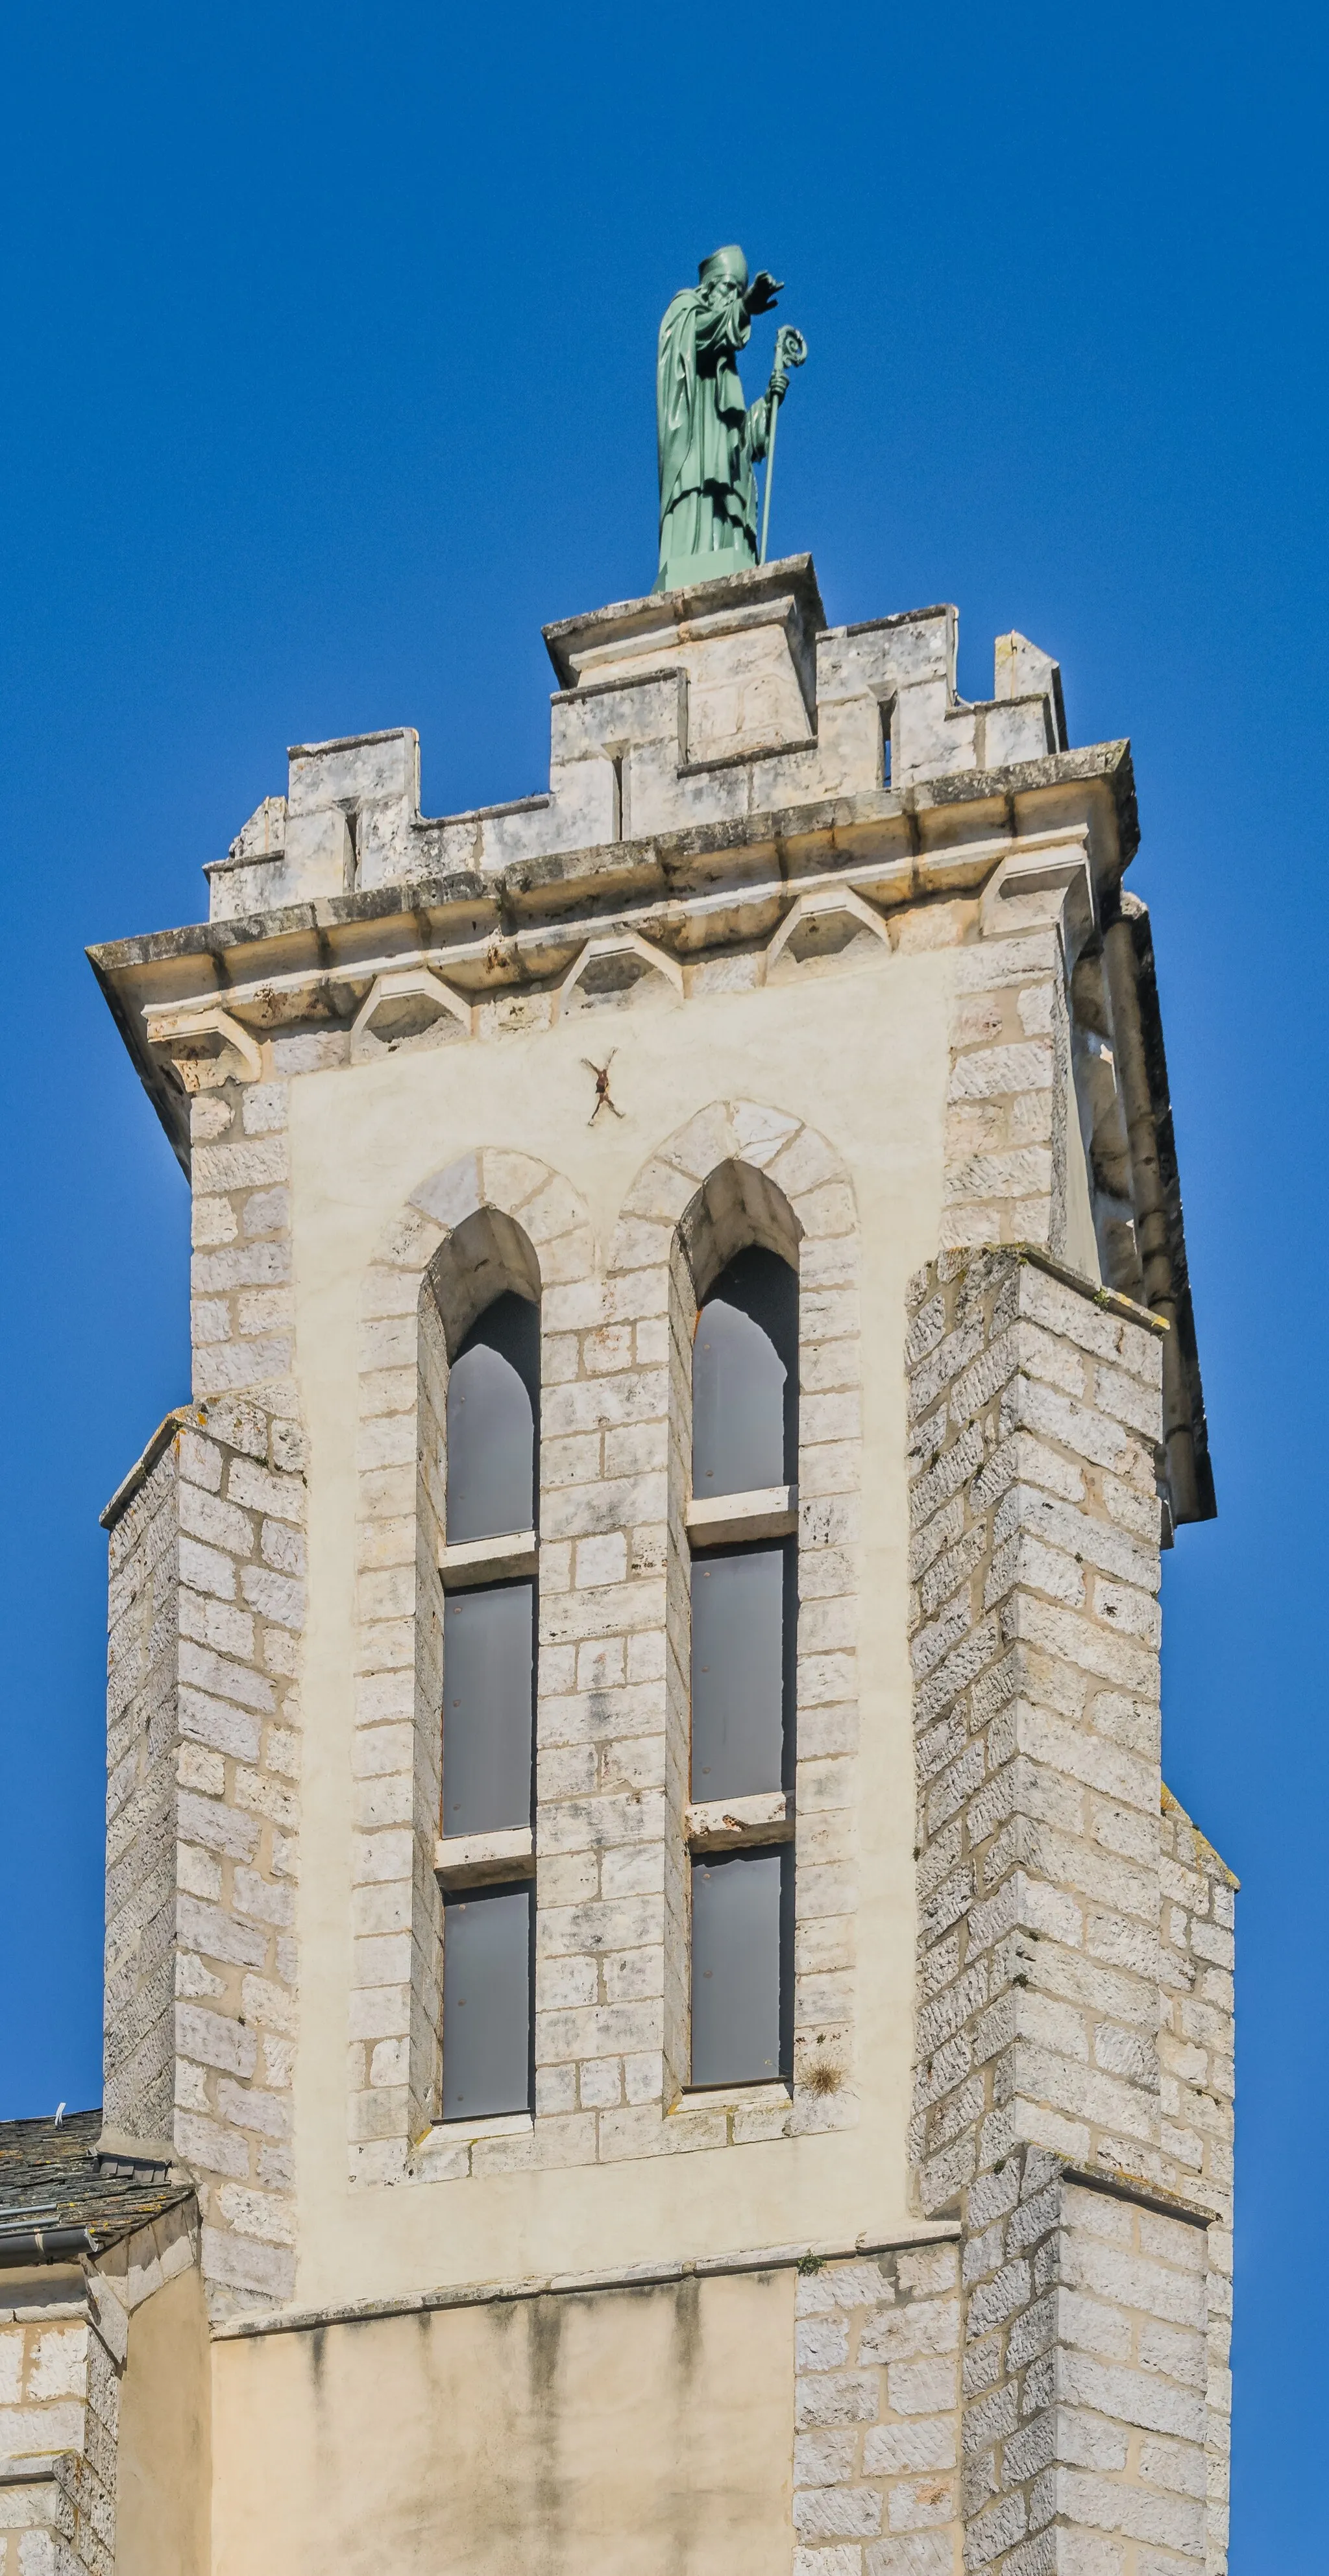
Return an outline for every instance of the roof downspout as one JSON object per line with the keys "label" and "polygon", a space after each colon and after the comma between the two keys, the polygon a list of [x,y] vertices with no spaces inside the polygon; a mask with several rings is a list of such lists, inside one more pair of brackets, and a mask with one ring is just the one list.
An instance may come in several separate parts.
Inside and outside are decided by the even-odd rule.
{"label": "roof downspout", "polygon": [[0,2266],[33,2260],[53,2261],[94,2254],[96,2250],[87,2226],[34,2227],[0,2230]]}

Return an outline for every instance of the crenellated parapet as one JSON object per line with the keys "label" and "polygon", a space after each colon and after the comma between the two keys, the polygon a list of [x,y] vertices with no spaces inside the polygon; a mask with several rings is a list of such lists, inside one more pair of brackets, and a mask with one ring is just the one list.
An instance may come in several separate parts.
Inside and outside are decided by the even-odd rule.
{"label": "crenellated parapet", "polygon": [[265,798],[223,859],[208,866],[211,919],[220,921],[363,888],[497,872],[558,852],[590,851],[833,799],[895,798],[927,783],[1059,758],[1068,750],[1059,671],[1052,659],[1017,634],[997,639],[992,699],[968,704],[956,692],[957,612],[944,607],[828,630],[810,558],[801,556],[745,574],[600,610],[544,629],[559,688],[552,698],[549,788],[517,801],[431,821],[420,814],[419,739],[410,728],[291,749],[287,796]]}

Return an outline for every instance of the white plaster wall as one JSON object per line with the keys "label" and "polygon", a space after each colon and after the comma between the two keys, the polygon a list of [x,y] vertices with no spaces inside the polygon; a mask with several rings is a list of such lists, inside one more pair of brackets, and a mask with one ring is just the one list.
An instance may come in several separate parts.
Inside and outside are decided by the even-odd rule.
{"label": "white plaster wall", "polygon": [[[538,2276],[780,2243],[908,2232],[906,2145],[913,2015],[914,1789],[906,1592],[904,1293],[907,1276],[936,1249],[941,1193],[951,951],[893,956],[884,951],[863,969],[766,990],[699,996],[676,1008],[594,1012],[547,1030],[307,1076],[292,1086],[291,1142],[298,1382],[310,1440],[310,1581],[300,1910],[301,2034],[295,2091],[300,2303],[330,2303],[456,2281]],[[515,1146],[565,1173],[587,1202],[603,1246],[635,1174],[654,1149],[713,1099],[765,1101],[815,1125],[844,1158],[853,1178],[862,1230],[865,1475],[861,1641],[862,1775],[858,2127],[728,2151],[357,2192],[346,2178],[345,2063],[350,1946],[351,1762],[357,1308],[363,1269],[409,1191],[450,1158],[484,1145]],[[588,1124],[595,1088],[584,1062],[613,1050],[612,1095],[625,1115]]]}
{"label": "white plaster wall", "polygon": [[788,2576],[791,2550],[795,2272],[783,2271],[578,2297],[527,2299],[218,2344],[214,2348],[213,2576],[381,2576],[384,2570],[444,2571],[453,2576]]}

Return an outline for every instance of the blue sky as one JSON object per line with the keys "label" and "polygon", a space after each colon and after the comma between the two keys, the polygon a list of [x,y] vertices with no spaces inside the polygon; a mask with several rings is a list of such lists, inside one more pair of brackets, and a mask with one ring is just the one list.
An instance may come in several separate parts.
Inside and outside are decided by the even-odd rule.
{"label": "blue sky", "polygon": [[1241,1875],[1240,2305],[1234,2562],[1249,2576],[1308,2576],[1326,2562],[1325,2508],[1304,2467],[1323,2440],[1328,2252],[1301,2214],[1323,2172],[1329,2105],[1318,1916],[1326,1765],[1320,1624],[1324,1310],[1325,13],[1309,7],[917,8],[772,6],[706,24],[685,10],[295,6],[31,6],[8,19],[2,505],[6,992],[4,1728],[0,2115],[98,2098],[104,1548],[96,1512],[165,1410],[187,1393],[187,1195],[81,957],[83,943],[198,917],[206,862],[284,777],[287,743],[410,721],[422,732],[426,811],[515,796],[543,782],[549,681],[540,622],[644,589],[654,573],[653,341],[660,311],[704,251],[732,237],[790,282],[782,311],[810,340],[782,425],[772,551],[811,547],[833,621],[956,600],[964,691],[989,694],[993,634],[1015,625],[1061,658],[1073,741],[1132,735],[1144,836],[1130,882],[1153,907],[1221,1519],[1183,1534],[1166,1572],[1166,1776]]}

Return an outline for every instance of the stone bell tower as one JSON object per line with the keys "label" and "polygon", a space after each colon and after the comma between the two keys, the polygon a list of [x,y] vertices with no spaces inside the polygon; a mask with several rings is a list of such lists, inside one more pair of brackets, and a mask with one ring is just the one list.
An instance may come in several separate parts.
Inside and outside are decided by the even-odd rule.
{"label": "stone bell tower", "polygon": [[796,557],[549,626],[555,686],[548,790],[489,810],[425,819],[411,730],[305,746],[209,876],[208,921],[93,951],[94,970],[194,1190],[194,1385],[108,1507],[112,1584],[105,2136],[196,2194],[209,2431],[172,2473],[207,2492],[199,2570],[437,2569],[668,2576],[1161,2576],[1226,2567],[1232,1878],[1160,1780],[1159,1551],[1213,1504],[1148,917],[1123,880],[1138,838],[1129,746],[1069,747],[1057,666],[1019,634],[999,638],[991,699],[958,698],[951,608],[828,627],[810,558]]}

